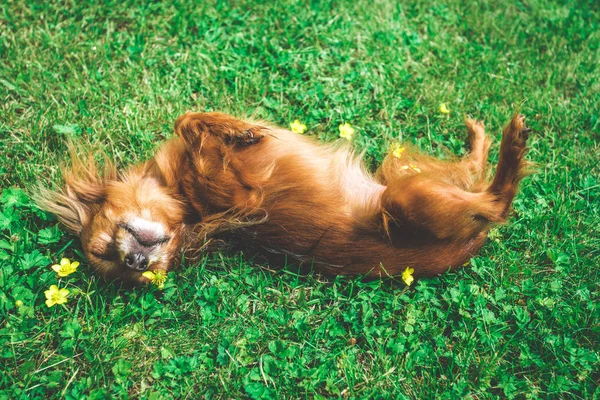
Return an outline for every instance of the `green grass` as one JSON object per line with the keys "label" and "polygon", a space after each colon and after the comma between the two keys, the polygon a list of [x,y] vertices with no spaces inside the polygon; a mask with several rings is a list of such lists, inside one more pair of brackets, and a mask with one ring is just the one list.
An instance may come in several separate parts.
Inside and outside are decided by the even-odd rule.
{"label": "green grass", "polygon": [[[393,1],[251,2],[180,2],[176,4],[131,2],[33,2],[16,0],[0,5],[0,263],[0,398],[123,398],[206,397],[495,398],[600,398],[600,173],[598,165],[600,154],[600,8],[596,1],[457,1]],[[39,182],[60,184],[59,164],[64,161],[68,138],[104,150],[122,166],[147,158],[164,138],[171,136],[174,119],[187,110],[216,110],[265,118],[285,126],[297,118],[308,125],[309,133],[327,142],[336,139],[338,124],[348,122],[357,128],[356,144],[373,167],[381,160],[389,144],[402,138],[435,155],[463,152],[465,113],[484,120],[495,141],[490,159],[496,161],[500,128],[519,108],[534,128],[528,157],[539,165],[536,174],[524,180],[510,223],[497,229],[470,267],[407,287],[391,280],[366,282],[359,279],[296,275],[293,268],[261,267],[242,255],[213,255],[173,273],[163,292],[151,287],[121,289],[94,276],[85,263],[78,241],[32,204],[27,195]],[[47,308],[43,290],[58,282],[72,291],[67,305]],[[79,273],[58,280],[49,267],[64,255],[83,262]],[[437,110],[443,101],[452,110],[448,117]]]}

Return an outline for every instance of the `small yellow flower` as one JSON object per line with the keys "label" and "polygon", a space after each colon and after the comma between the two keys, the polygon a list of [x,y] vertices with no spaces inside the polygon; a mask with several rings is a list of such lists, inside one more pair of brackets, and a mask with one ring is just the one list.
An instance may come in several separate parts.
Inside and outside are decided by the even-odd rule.
{"label": "small yellow flower", "polygon": [[167,275],[163,272],[159,270],[155,272],[151,271],[146,271],[141,275],[144,277],[150,280],[151,283],[157,286],[158,289],[162,290],[164,287],[165,283],[167,279]]}
{"label": "small yellow flower", "polygon": [[52,265],[52,269],[57,273],[59,277],[65,277],[75,272],[80,264],[79,262],[72,262],[67,258],[63,258],[60,262],[60,264],[56,264]]}
{"label": "small yellow flower", "polygon": [[397,158],[401,158],[402,155],[405,151],[405,147],[399,146],[401,145],[396,145],[393,150],[392,152],[393,156]]}
{"label": "small yellow flower", "polygon": [[292,131],[299,134],[303,134],[306,131],[307,127],[306,125],[301,123],[299,120],[296,120],[290,124],[290,127]]}
{"label": "small yellow flower", "polygon": [[409,286],[413,283],[414,279],[413,275],[414,271],[414,268],[407,267],[403,272],[402,275],[402,279],[405,283],[408,287]]}
{"label": "small yellow flower", "polygon": [[349,141],[352,140],[355,130],[350,124],[346,123],[345,124],[339,125],[339,127],[340,137],[345,139]]}
{"label": "small yellow flower", "polygon": [[22,307],[24,305],[23,301],[19,300],[16,300],[15,302],[15,306],[18,308]]}
{"label": "small yellow flower", "polygon": [[69,293],[69,290],[64,288],[58,288],[57,285],[51,285],[49,289],[44,292],[46,299],[45,303],[49,308],[57,304],[63,304],[67,302],[67,297]]}
{"label": "small yellow flower", "polygon": [[441,103],[439,106],[439,109],[440,113],[445,114],[449,114],[450,112],[450,110],[445,103]]}
{"label": "small yellow flower", "polygon": [[419,169],[415,164],[408,164],[410,165],[405,165],[401,166],[399,170],[401,171],[408,170],[409,168],[415,171],[415,172],[420,173],[421,171],[420,167]]}
{"label": "small yellow flower", "polygon": [[464,267],[468,266],[470,264],[471,260],[470,259],[468,260],[464,263],[461,265]]}
{"label": "small yellow flower", "polygon": [[421,172],[420,168],[419,168],[414,164],[409,164],[410,168],[419,173]]}

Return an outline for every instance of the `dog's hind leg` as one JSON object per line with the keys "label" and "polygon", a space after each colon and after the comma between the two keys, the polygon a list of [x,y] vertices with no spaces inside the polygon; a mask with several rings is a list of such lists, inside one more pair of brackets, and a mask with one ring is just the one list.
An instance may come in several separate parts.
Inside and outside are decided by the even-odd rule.
{"label": "dog's hind leg", "polygon": [[410,146],[394,147],[390,153],[384,160],[376,175],[377,180],[384,184],[418,173],[435,176],[468,191],[475,192],[483,191],[487,185],[486,179],[488,151],[491,143],[485,132],[482,122],[466,118],[465,123],[467,127],[469,145],[472,150],[459,160],[441,160],[421,153]]}
{"label": "dog's hind leg", "polygon": [[[404,227],[418,228],[429,233],[439,239],[462,240],[471,238],[488,229],[490,223],[502,222],[506,219],[510,206],[518,188],[518,183],[523,176],[526,163],[523,159],[528,130],[524,126],[524,119],[516,115],[503,131],[499,162],[496,174],[492,183],[486,191],[474,192],[466,190],[444,178],[438,178],[431,174],[423,176],[416,174],[389,183],[381,199],[383,227],[388,233]],[[479,149],[480,155],[486,150],[485,140]]]}
{"label": "dog's hind leg", "polygon": [[455,185],[430,178],[422,178],[415,175],[389,184],[381,197],[382,218],[383,228],[392,236],[400,234],[404,231],[409,232],[422,232],[441,240],[463,240],[468,239],[485,230],[491,222],[501,222],[502,207],[496,200],[496,196],[487,192],[472,193],[464,190]]}
{"label": "dog's hind leg", "polygon": [[460,163],[471,176],[472,174],[473,184],[468,189],[471,191],[479,191],[477,186],[484,185],[486,179],[488,154],[491,143],[490,139],[485,133],[483,122],[467,118],[465,121],[468,133],[468,141],[470,148],[470,152],[463,157]]}
{"label": "dog's hind leg", "polygon": [[520,180],[529,173],[526,169],[529,163],[524,160],[524,156],[526,149],[526,143],[529,136],[530,129],[525,126],[525,117],[522,115],[515,115],[509,124],[504,128],[502,138],[498,166],[493,180],[486,192],[495,196],[497,201],[502,205],[502,210],[501,215],[502,219],[506,218],[513,200],[516,194]]}

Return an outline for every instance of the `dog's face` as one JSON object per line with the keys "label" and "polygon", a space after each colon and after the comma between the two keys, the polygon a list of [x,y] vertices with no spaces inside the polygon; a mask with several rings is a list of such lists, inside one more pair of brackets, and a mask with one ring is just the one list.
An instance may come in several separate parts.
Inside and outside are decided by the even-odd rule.
{"label": "dog's face", "polygon": [[38,203],[42,208],[54,213],[67,228],[80,237],[83,249],[92,267],[107,278],[118,278],[135,283],[147,283],[142,273],[147,270],[169,271],[179,259],[182,238],[184,209],[168,179],[169,173],[165,175],[155,160],[128,170],[119,178],[113,168],[109,168],[100,176],[92,162],[85,163],[74,159],[73,165],[65,174],[67,186],[64,193],[42,191],[38,198]]}
{"label": "dog's face", "polygon": [[104,199],[100,202],[92,205],[82,219],[82,229],[80,235],[83,248],[91,265],[106,276],[113,276],[132,281],[145,282],[142,273],[147,270],[169,270],[177,258],[181,240],[182,224],[182,213],[180,203],[153,177],[144,177],[136,181],[118,181],[108,182],[104,189]]}

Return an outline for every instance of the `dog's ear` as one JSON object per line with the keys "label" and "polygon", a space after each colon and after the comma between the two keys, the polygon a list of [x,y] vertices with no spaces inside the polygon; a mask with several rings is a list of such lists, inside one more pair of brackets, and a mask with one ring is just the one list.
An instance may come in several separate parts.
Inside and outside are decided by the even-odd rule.
{"label": "dog's ear", "polygon": [[267,128],[244,121],[223,113],[212,112],[210,113],[187,113],[180,116],[175,123],[175,131],[186,143],[189,149],[197,149],[201,148],[212,139],[226,146],[234,147],[251,145],[259,142],[264,136],[263,132]]}
{"label": "dog's ear", "polygon": [[51,213],[57,216],[58,220],[72,233],[79,235],[85,225],[91,221],[92,213],[92,209],[78,199],[67,187],[67,191],[55,191],[40,186],[33,198],[38,207],[43,210]]}
{"label": "dog's ear", "polygon": [[72,162],[70,168],[62,167],[65,184],[64,190],[55,191],[44,187],[39,187],[33,199],[40,208],[56,215],[60,222],[71,232],[79,235],[85,225],[89,223],[105,197],[106,180],[116,180],[116,168],[106,159],[104,173],[100,173],[92,155],[88,155],[81,158],[78,154],[78,150],[74,145],[68,144]]}
{"label": "dog's ear", "polygon": [[182,166],[186,162],[185,157],[186,145],[183,140],[177,138],[168,141],[161,145],[152,159],[146,165],[144,171],[144,176],[153,178],[165,186],[173,188],[178,188],[180,183],[180,170]]}

